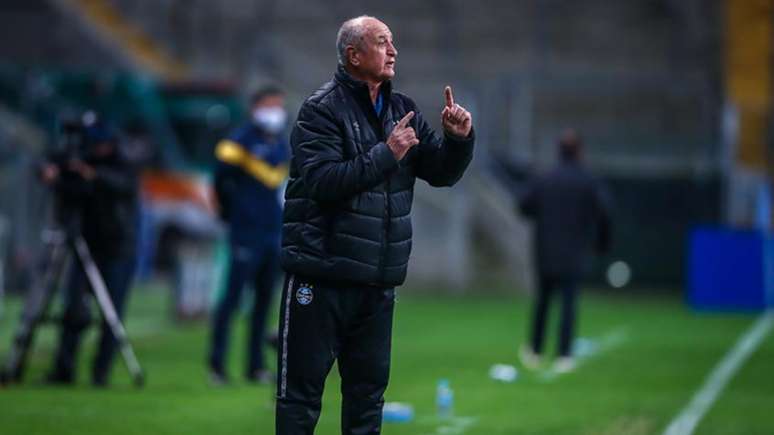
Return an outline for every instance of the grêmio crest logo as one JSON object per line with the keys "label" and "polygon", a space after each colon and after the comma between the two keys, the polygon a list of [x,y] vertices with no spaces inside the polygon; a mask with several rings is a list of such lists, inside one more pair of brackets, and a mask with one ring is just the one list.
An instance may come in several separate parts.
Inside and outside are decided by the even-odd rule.
{"label": "gr\u00eamio crest logo", "polygon": [[296,293],[296,299],[300,305],[309,305],[312,301],[314,296],[312,290],[313,286],[306,284],[302,283],[298,289]]}

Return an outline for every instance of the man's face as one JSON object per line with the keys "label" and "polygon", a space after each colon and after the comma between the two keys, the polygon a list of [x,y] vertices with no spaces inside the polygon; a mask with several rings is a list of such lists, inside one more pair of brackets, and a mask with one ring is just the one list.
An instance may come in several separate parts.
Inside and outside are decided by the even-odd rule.
{"label": "man's face", "polygon": [[264,97],[254,103],[252,109],[253,122],[258,126],[268,133],[273,134],[277,134],[281,132],[285,126],[287,118],[287,114],[284,108],[285,101],[283,94],[272,94]]}
{"label": "man's face", "polygon": [[366,29],[361,43],[354,47],[350,59],[351,66],[355,69],[356,74],[367,81],[378,82],[383,82],[394,77],[395,73],[394,69],[397,53],[390,30],[384,23],[375,19],[367,19],[363,22]]}

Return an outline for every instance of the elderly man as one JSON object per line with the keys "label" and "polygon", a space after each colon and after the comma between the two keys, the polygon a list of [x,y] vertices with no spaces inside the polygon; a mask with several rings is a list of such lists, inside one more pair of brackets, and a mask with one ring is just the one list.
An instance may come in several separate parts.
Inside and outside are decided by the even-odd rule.
{"label": "elderly man", "polygon": [[287,274],[281,305],[276,427],[278,434],[312,434],[320,413],[324,382],[336,359],[342,381],[342,434],[380,434],[383,399],[389,376],[394,287],[404,282],[411,246],[410,212],[415,180],[418,176],[433,186],[450,186],[459,180],[471,160],[474,145],[471,114],[454,102],[451,88],[445,88],[446,103],[441,114],[444,136],[438,138],[410,98],[391,90],[397,53],[390,29],[378,19],[363,16],[346,21],[339,30],[337,41],[339,67],[333,79],[311,95],[302,105],[291,135],[292,160],[284,214],[281,263]]}

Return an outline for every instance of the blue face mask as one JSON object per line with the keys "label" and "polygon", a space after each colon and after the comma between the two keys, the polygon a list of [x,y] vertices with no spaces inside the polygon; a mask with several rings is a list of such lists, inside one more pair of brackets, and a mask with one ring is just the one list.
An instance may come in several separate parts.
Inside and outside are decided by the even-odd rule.
{"label": "blue face mask", "polygon": [[254,123],[262,129],[271,134],[279,134],[285,127],[287,116],[286,111],[281,107],[274,106],[272,107],[263,107],[255,109],[252,113]]}

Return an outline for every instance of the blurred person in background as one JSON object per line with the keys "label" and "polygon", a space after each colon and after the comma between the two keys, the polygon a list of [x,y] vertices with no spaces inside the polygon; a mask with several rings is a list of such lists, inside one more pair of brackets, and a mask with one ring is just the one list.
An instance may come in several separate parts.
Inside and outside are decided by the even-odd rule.
{"label": "blurred person in background", "polygon": [[608,251],[611,239],[611,225],[608,201],[601,185],[591,176],[582,163],[583,145],[581,138],[575,130],[567,130],[561,136],[558,147],[559,163],[552,171],[533,180],[529,185],[519,204],[522,214],[533,221],[535,225],[534,243],[538,284],[531,329],[531,342],[520,349],[520,357],[526,368],[535,369],[541,364],[544,351],[544,339],[551,297],[558,291],[561,297],[561,315],[558,356],[553,368],[558,372],[568,372],[574,369],[575,363],[572,357],[572,346],[575,330],[578,285],[593,250],[600,254]]}
{"label": "blurred person in background", "polygon": [[284,93],[278,87],[270,86],[259,90],[251,97],[251,119],[217,144],[215,151],[218,163],[215,175],[215,189],[222,219],[228,224],[229,234],[230,260],[226,292],[216,305],[213,319],[209,363],[211,381],[218,386],[229,381],[226,369],[226,358],[232,316],[239,306],[243,287],[248,283],[254,287],[254,300],[250,320],[250,331],[247,345],[246,378],[251,382],[267,383],[274,379],[266,367],[264,357],[264,339],[267,317],[279,268],[280,237],[282,222],[281,187],[287,177],[289,152],[285,136],[286,116]]}
{"label": "blurred person in background", "polygon": [[436,134],[410,98],[391,89],[397,52],[391,31],[383,22],[371,17],[359,17],[346,21],[338,31],[337,44],[339,66],[334,78],[312,94],[301,107],[291,135],[292,159],[283,226],[282,266],[288,274],[282,295],[280,318],[279,376],[277,391],[276,433],[284,435],[312,434],[319,418],[325,379],[337,359],[343,400],[341,422],[343,434],[380,434],[382,419],[383,394],[388,384],[395,288],[405,280],[411,245],[411,211],[414,184],[417,177],[434,186],[451,186],[461,178],[473,155],[474,138],[471,114],[454,101],[451,88],[445,87],[445,106],[441,112],[442,136]]}
{"label": "blurred person in background", "polygon": [[[135,166],[124,154],[116,133],[93,112],[87,112],[78,127],[78,143],[70,143],[71,149],[49,155],[40,168],[41,180],[54,190],[60,203],[58,209],[66,230],[80,233],[88,245],[97,267],[101,273],[118,316],[122,318],[135,266],[138,198],[138,179]],[[74,383],[76,375],[76,358],[83,330],[92,322],[86,289],[90,286],[82,265],[73,262],[66,291],[60,338],[52,369],[46,379],[51,383]],[[92,383],[96,386],[107,386],[117,343],[107,323],[103,319],[98,350],[92,364]]]}

